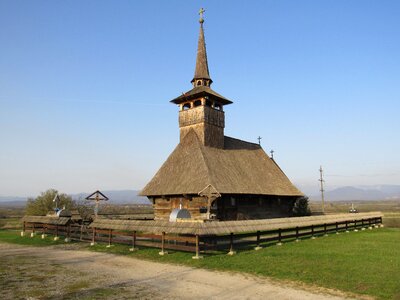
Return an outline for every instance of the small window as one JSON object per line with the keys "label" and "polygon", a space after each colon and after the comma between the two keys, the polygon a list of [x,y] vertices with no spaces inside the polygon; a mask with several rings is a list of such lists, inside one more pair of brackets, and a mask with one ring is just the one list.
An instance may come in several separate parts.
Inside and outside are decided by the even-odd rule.
{"label": "small window", "polygon": [[197,107],[197,106],[201,106],[201,100],[198,100],[194,102],[194,106]]}
{"label": "small window", "polygon": [[221,106],[219,103],[215,103],[214,108],[218,110],[221,110],[222,107]]}
{"label": "small window", "polygon": [[183,105],[183,110],[186,110],[190,109],[190,103],[187,103]]}
{"label": "small window", "polygon": [[210,100],[206,100],[206,106],[207,106],[211,107],[212,105],[211,101]]}
{"label": "small window", "polygon": [[202,83],[202,81],[200,80],[197,81],[197,86],[200,86]]}

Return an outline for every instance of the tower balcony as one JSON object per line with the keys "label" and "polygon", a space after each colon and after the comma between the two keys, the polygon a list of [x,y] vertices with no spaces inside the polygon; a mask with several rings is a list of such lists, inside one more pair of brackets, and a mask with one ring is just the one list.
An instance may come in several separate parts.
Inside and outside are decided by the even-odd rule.
{"label": "tower balcony", "polygon": [[223,111],[219,109],[204,105],[199,106],[195,107],[185,110],[181,110],[179,113],[179,127],[184,127],[201,123],[204,123],[222,128],[226,127],[225,126],[225,116]]}

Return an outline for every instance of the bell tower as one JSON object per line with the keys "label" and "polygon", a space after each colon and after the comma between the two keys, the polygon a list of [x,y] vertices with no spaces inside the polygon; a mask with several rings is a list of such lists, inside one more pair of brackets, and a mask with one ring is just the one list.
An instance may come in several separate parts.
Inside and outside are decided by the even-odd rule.
{"label": "bell tower", "polygon": [[233,103],[211,89],[212,80],[209,73],[203,25],[204,21],[203,17],[204,9],[200,9],[200,29],[197,52],[195,72],[192,81],[193,88],[179,97],[171,101],[171,102],[179,105],[179,116],[180,138],[181,141],[190,130],[194,130],[202,143],[206,146],[224,149],[224,133],[225,123],[224,106]]}

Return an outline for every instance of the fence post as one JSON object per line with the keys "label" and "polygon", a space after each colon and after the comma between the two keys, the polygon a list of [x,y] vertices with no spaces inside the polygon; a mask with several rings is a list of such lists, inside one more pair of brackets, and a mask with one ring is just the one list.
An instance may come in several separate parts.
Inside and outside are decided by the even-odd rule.
{"label": "fence post", "polygon": [[35,233],[35,223],[32,223],[32,231],[30,236],[31,238],[34,237]]}
{"label": "fence post", "polygon": [[200,253],[200,248],[199,243],[200,245],[199,235],[196,234],[196,242],[195,240],[196,246],[195,244],[196,251],[196,255],[191,258],[194,259],[201,259],[204,257],[199,255]]}
{"label": "fence post", "polygon": [[354,232],[358,232],[357,225],[357,221],[355,218],[354,223]]}
{"label": "fence post", "polygon": [[90,246],[94,246],[95,244],[96,229],[97,228],[93,227],[92,232],[92,241],[90,245]]}
{"label": "fence post", "polygon": [[296,226],[296,242],[299,242],[300,241],[299,236],[299,228],[300,227]]}
{"label": "fence post", "polygon": [[169,253],[165,251],[164,252],[165,238],[165,232],[162,232],[161,248],[161,252],[160,250],[159,255],[163,256],[164,255]]}
{"label": "fence post", "polygon": [[255,248],[253,249],[255,250],[259,250],[263,248],[260,246],[260,231],[257,231],[257,239],[256,243],[257,243]]}
{"label": "fence post", "polygon": [[346,233],[349,233],[348,228],[348,222],[346,219],[345,224]]}
{"label": "fence post", "polygon": [[372,223],[371,225],[372,221],[371,223],[372,219],[370,217],[368,220],[369,225],[368,229],[372,230]]}
{"label": "fence post", "polygon": [[56,224],[56,233],[54,238],[54,242],[55,241],[59,240],[58,231],[58,224]]}
{"label": "fence post", "polygon": [[70,229],[70,223],[67,228],[67,235],[65,239],[65,242],[70,242],[71,241],[70,236],[70,231],[71,227]]}
{"label": "fence post", "polygon": [[364,219],[361,220],[362,226],[361,224],[362,228],[361,229],[362,231],[365,230],[365,229],[364,225],[365,227],[364,220]]}
{"label": "fence post", "polygon": [[133,231],[132,240],[132,247],[128,250],[130,251],[134,251],[139,249],[136,247],[136,231]]}
{"label": "fence post", "polygon": [[338,222],[335,222],[336,232],[336,234],[339,234],[339,226]]}
{"label": "fence post", "polygon": [[85,225],[81,224],[80,229],[80,241],[82,241],[83,230],[83,226]]}
{"label": "fence post", "polygon": [[27,222],[23,221],[23,228],[20,234],[21,237],[24,237],[25,235],[26,223]]}
{"label": "fence post", "polygon": [[281,228],[279,228],[278,231],[278,241],[277,245],[280,246],[282,245],[282,235]]}
{"label": "fence post", "polygon": [[112,243],[112,229],[109,229],[109,243],[106,247],[108,248],[111,247]]}
{"label": "fence post", "polygon": [[316,237],[314,235],[314,226],[312,223],[311,228],[311,239],[315,239]]}
{"label": "fence post", "polygon": [[234,250],[233,246],[234,238],[234,234],[232,233],[230,233],[230,251],[226,254],[230,255],[234,255],[237,253]]}
{"label": "fence post", "polygon": [[324,236],[328,236],[327,231],[327,225],[328,224],[324,223]]}

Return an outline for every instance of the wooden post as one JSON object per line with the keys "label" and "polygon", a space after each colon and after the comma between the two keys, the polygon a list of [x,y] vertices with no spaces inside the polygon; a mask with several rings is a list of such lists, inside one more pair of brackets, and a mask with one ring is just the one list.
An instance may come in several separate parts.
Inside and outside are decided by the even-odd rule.
{"label": "wooden post", "polygon": [[354,223],[354,232],[358,232],[357,225],[357,221],[355,218]]}
{"label": "wooden post", "polygon": [[159,252],[159,255],[163,256],[164,255],[169,253],[165,251],[164,252],[165,240],[165,232],[162,232],[161,248],[161,252]]}
{"label": "wooden post", "polygon": [[368,229],[372,230],[372,225],[371,222],[372,224],[372,220],[370,217],[368,220],[369,225]]}
{"label": "wooden post", "polygon": [[345,224],[346,233],[350,232],[348,230],[348,222],[346,219]]}
{"label": "wooden post", "polygon": [[58,231],[58,224],[56,224],[56,231],[54,239],[55,241],[59,240]]}
{"label": "wooden post", "polygon": [[108,243],[107,248],[111,247],[112,243],[112,229],[109,229],[109,245]]}
{"label": "wooden post", "polygon": [[30,236],[31,238],[34,237],[35,233],[35,223],[32,223],[32,231]]}
{"label": "wooden post", "polygon": [[46,232],[47,224],[43,224],[42,229],[42,233],[41,237],[43,240],[46,236]]}
{"label": "wooden post", "polygon": [[193,259],[202,259],[203,257],[199,255],[200,253],[200,248],[199,244],[200,244],[199,236],[198,235],[194,236],[196,237],[196,242],[195,240],[196,246],[195,244],[196,251],[196,255],[191,258]]}
{"label": "wooden post", "polygon": [[260,245],[260,231],[257,231],[257,234],[256,247],[253,249],[258,250],[262,249],[262,247]]}
{"label": "wooden post", "polygon": [[26,227],[26,223],[27,222],[23,221],[23,228],[21,234],[20,232],[21,237],[25,236]]}
{"label": "wooden post", "polygon": [[296,226],[296,242],[299,242],[300,241],[299,236],[299,228],[300,227]]}
{"label": "wooden post", "polygon": [[234,250],[233,246],[234,238],[234,234],[232,233],[230,233],[230,252],[229,250],[228,255],[233,255],[237,253]]}
{"label": "wooden post", "polygon": [[361,222],[362,225],[360,226],[362,226],[361,230],[365,230],[364,224],[365,226],[364,222],[364,219],[362,219]]}
{"label": "wooden post", "polygon": [[282,235],[281,228],[279,228],[278,231],[278,241],[277,245],[280,246],[282,245]]}
{"label": "wooden post", "polygon": [[328,224],[324,223],[324,236],[328,236],[327,231],[327,225]]}
{"label": "wooden post", "polygon": [[138,248],[136,246],[136,231],[133,231],[132,240],[132,247],[128,250],[133,251],[138,250]]}
{"label": "wooden post", "polygon": [[336,232],[336,234],[339,234],[339,226],[338,222],[335,222]]}
{"label": "wooden post", "polygon": [[90,245],[93,246],[95,245],[95,239],[96,233],[96,229],[97,228],[93,227],[92,232],[92,241]]}
{"label": "wooden post", "polygon": [[315,239],[314,232],[314,225],[311,225],[311,236],[312,234],[311,239]]}
{"label": "wooden post", "polygon": [[70,242],[71,238],[70,240],[70,224],[68,224],[67,228],[67,232],[65,240],[65,242]]}

